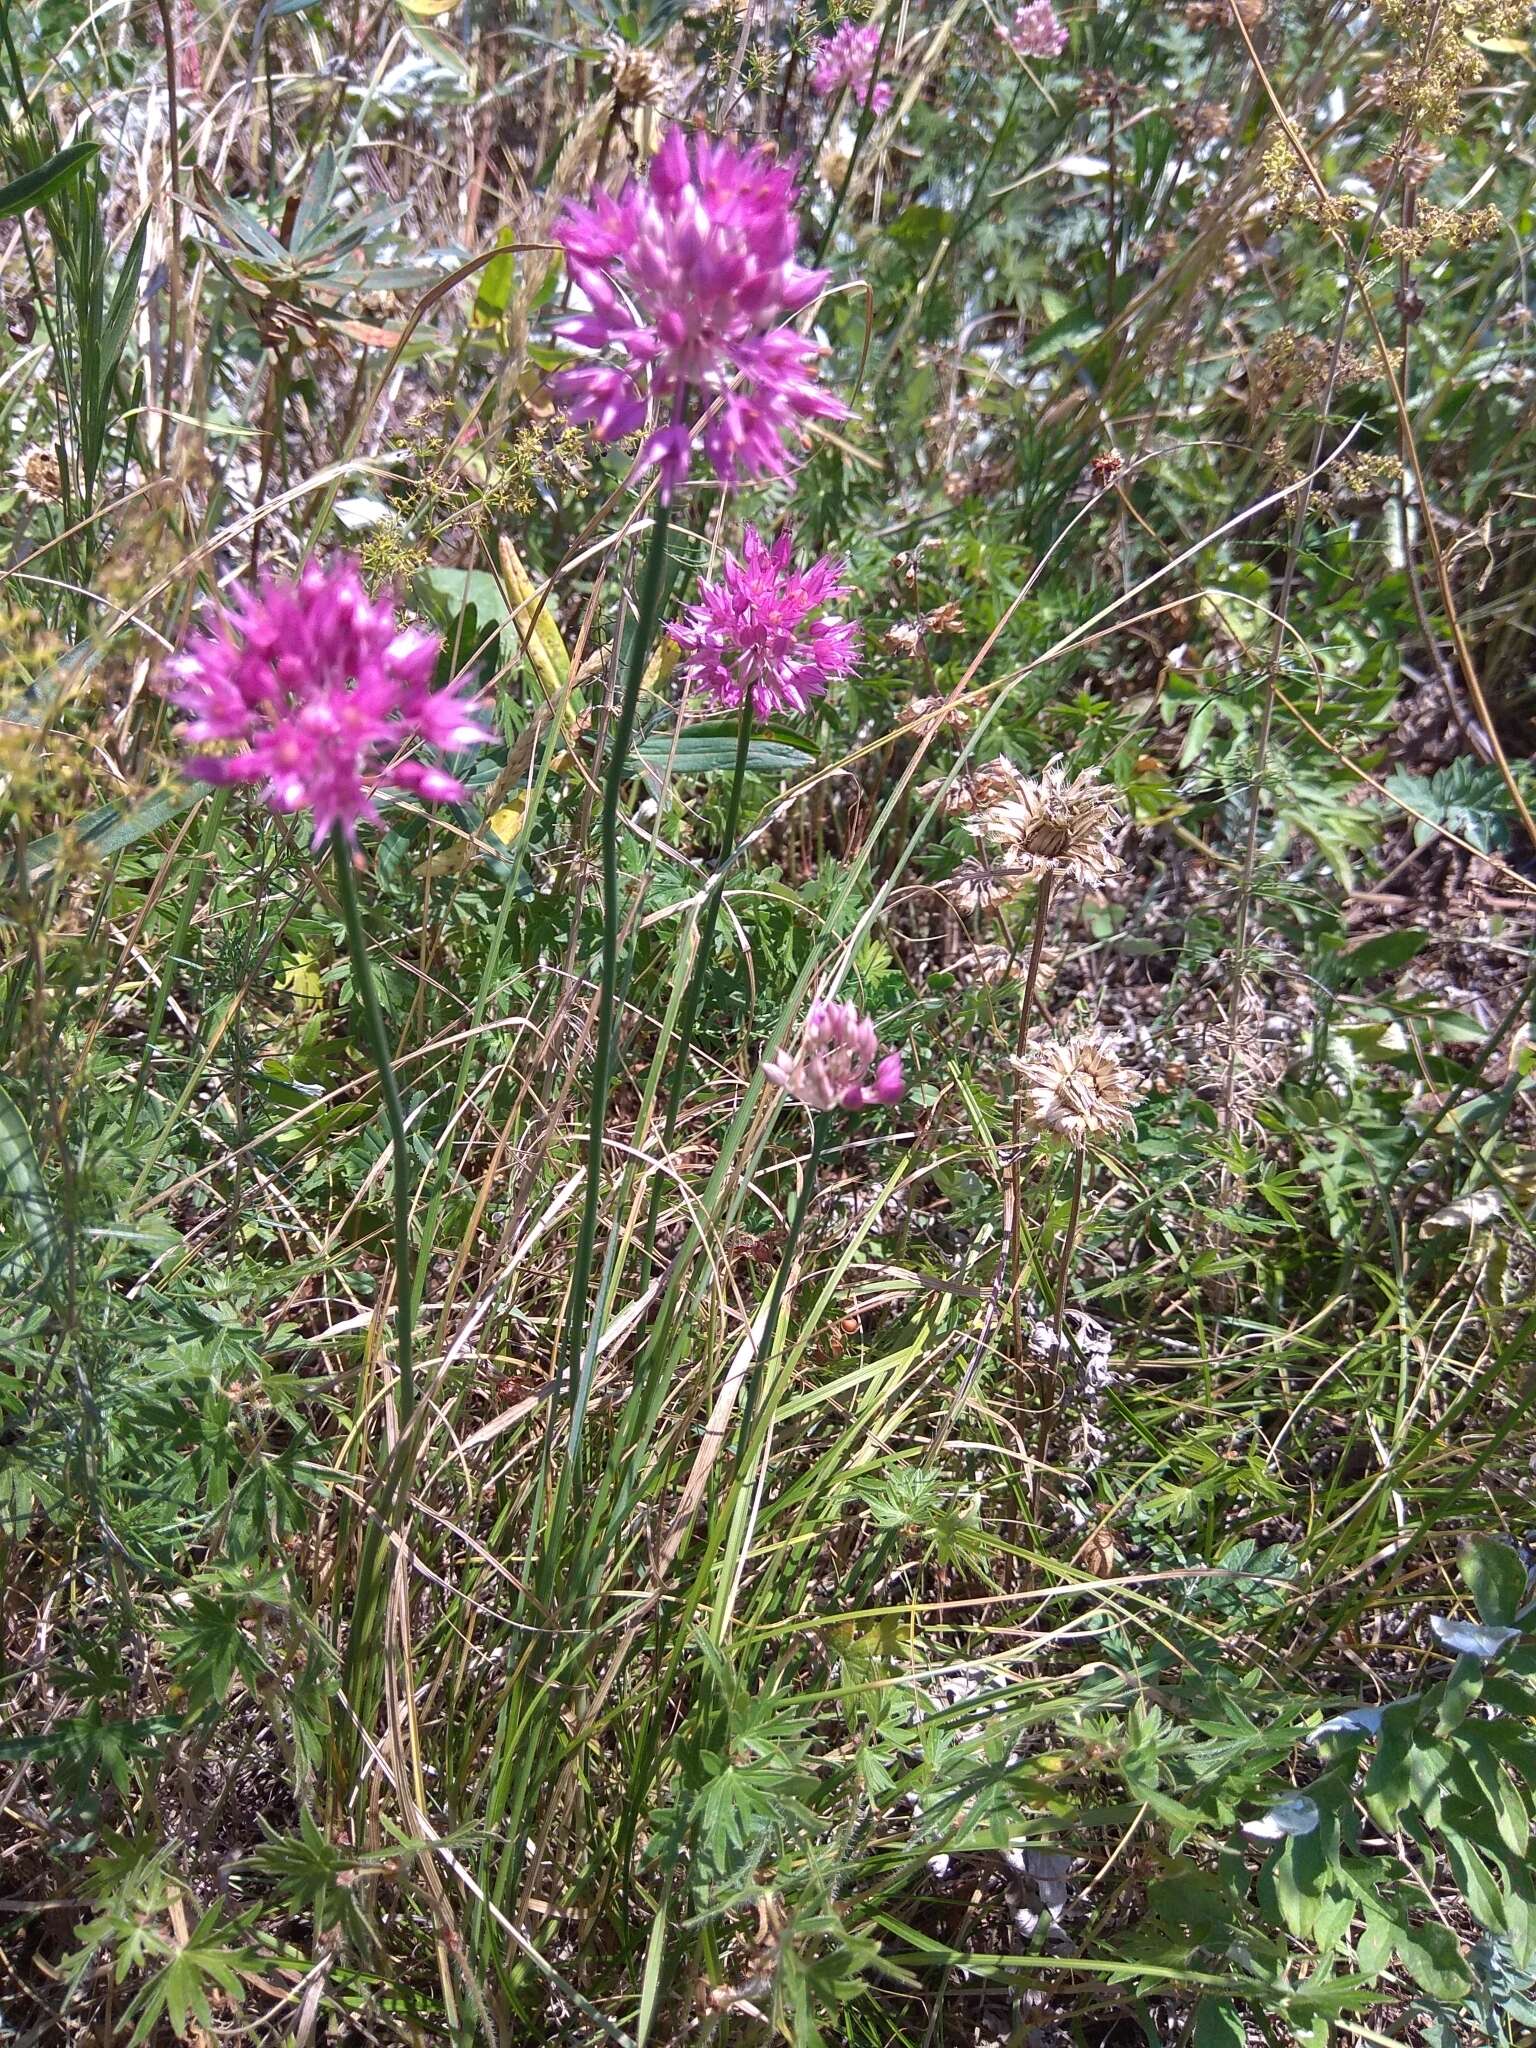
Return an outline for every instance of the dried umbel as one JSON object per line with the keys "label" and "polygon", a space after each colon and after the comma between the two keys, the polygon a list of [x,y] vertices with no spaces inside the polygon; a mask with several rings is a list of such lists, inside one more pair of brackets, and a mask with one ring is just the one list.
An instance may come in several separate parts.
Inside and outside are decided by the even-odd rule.
{"label": "dried umbel", "polygon": [[260,783],[263,800],[276,812],[312,811],[316,846],[335,833],[355,845],[359,821],[379,822],[372,794],[384,787],[404,789],[429,802],[456,802],[466,793],[458,780],[438,766],[394,757],[413,740],[441,750],[459,749],[491,739],[455,686],[432,689],[440,643],[437,635],[399,624],[389,594],[370,600],[356,562],[345,557],[328,566],[311,562],[291,584],[269,578],[211,610],[206,624],[166,666],[165,693],[191,717],[180,736],[191,747],[233,745],[230,751],[197,754],[186,764],[189,775],[211,784]]}
{"label": "dried umbel", "polygon": [[745,532],[741,557],[726,554],[719,582],[701,582],[699,599],[669,631],[683,652],[682,671],[688,688],[708,695],[721,708],[736,708],[750,692],[754,716],[763,720],[778,712],[804,713],[832,682],[852,674],[858,659],[858,628],[824,609],[847,595],[843,562],[826,555],[802,570],[792,562],[792,534],[786,528],[771,545],[750,525]]}
{"label": "dried umbel", "polygon": [[650,50],[624,42],[620,37],[609,37],[605,44],[606,67],[616,101],[620,107],[656,108],[664,103],[670,82],[668,67],[662,58]]}
{"label": "dried umbel", "polygon": [[851,1003],[819,999],[809,1010],[795,1054],[777,1053],[764,1062],[765,1077],[813,1110],[855,1109],[898,1101],[904,1088],[901,1054],[895,1050],[880,1055],[876,1026]]}
{"label": "dried umbel", "polygon": [[765,147],[746,151],[672,128],[642,182],[632,180],[618,201],[599,189],[589,205],[571,204],[556,229],[571,277],[590,309],[561,323],[563,338],[592,351],[611,351],[619,360],[585,362],[557,374],[554,391],[575,418],[591,423],[600,441],[615,443],[652,425],[640,462],[658,466],[664,501],[688,476],[698,449],[724,482],[786,472],[786,440],[801,437],[812,418],[846,418],[847,408],[816,382],[817,345],[788,323],[820,294],[829,275],[796,261],[798,229],[791,173]]}
{"label": "dried umbel", "polygon": [[[938,732],[962,736],[973,726],[975,711],[963,701],[943,694],[925,694],[913,698],[909,707],[909,717],[931,727]],[[892,627],[886,638],[892,639],[897,629]]]}
{"label": "dried umbel", "polygon": [[986,871],[1000,884],[1011,885],[1014,894],[1026,882],[1047,880],[1086,887],[1099,886],[1119,865],[1108,841],[1122,819],[1112,790],[1090,769],[1069,778],[1064,768],[1052,763],[1037,777],[1027,777],[1003,756],[979,769],[967,790],[952,791],[949,806],[987,850]]}
{"label": "dried umbel", "polygon": [[1011,1061],[1023,1084],[1029,1119],[1037,1130],[1057,1135],[1080,1149],[1093,1140],[1119,1136],[1133,1127],[1132,1108],[1144,1090],[1140,1077],[1121,1061],[1107,1035],[1093,1027],[1065,1038],[1037,1042],[1022,1058]]}
{"label": "dried umbel", "polygon": [[877,116],[886,113],[893,99],[890,83],[875,78],[875,69],[880,52],[881,32],[879,23],[860,24],[846,20],[834,34],[817,44],[810,86],[821,97],[831,97],[846,87],[860,110],[869,105]]}
{"label": "dried umbel", "polygon": [[38,446],[25,449],[12,465],[11,474],[14,481],[28,498],[37,504],[58,504],[63,495],[62,476],[57,456],[51,451]]}

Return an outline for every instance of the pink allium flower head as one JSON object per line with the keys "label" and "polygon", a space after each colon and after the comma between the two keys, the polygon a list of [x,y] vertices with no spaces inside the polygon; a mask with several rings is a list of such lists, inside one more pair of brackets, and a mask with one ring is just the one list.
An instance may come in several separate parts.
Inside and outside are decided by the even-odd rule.
{"label": "pink allium flower head", "polygon": [[746,151],[672,128],[641,183],[632,179],[619,201],[598,189],[590,205],[570,204],[556,229],[571,277],[591,306],[562,325],[565,339],[595,351],[616,350],[623,362],[586,361],[557,375],[554,390],[575,418],[591,423],[600,439],[611,444],[657,420],[640,461],[659,465],[664,499],[688,476],[697,443],[722,481],[786,472],[785,439],[814,417],[845,418],[848,410],[815,380],[818,346],[787,323],[820,294],[829,273],[804,267],[795,258],[797,231],[790,172],[765,147]]}
{"label": "pink allium flower head", "polygon": [[819,1000],[808,1011],[798,1049],[792,1057],[780,1052],[763,1063],[767,1078],[813,1110],[860,1109],[877,1103],[890,1104],[900,1099],[904,1085],[901,1056],[896,1050],[880,1056],[875,1025],[850,1002]]}
{"label": "pink allium flower head", "polygon": [[843,562],[826,555],[802,571],[791,562],[792,535],[786,528],[770,546],[751,525],[745,531],[741,558],[726,554],[719,582],[701,582],[699,599],[669,631],[684,653],[684,676],[689,686],[710,696],[722,708],[737,708],[750,690],[754,715],[763,720],[778,712],[804,713],[830,682],[849,675],[857,665],[858,628],[851,622],[823,614],[823,607],[846,596]]}
{"label": "pink allium flower head", "polygon": [[1051,0],[1028,0],[1017,8],[1005,36],[1010,45],[1020,57],[1041,59],[1055,57],[1066,48],[1070,39],[1068,30],[1059,18]]}
{"label": "pink allium flower head", "polygon": [[881,38],[879,23],[859,24],[846,20],[835,33],[818,44],[810,82],[815,93],[826,98],[848,87],[860,111],[868,104],[876,115],[884,114],[892,103],[892,87],[884,80],[872,84]]}
{"label": "pink allium flower head", "polygon": [[311,562],[292,583],[266,579],[212,609],[204,629],[191,637],[166,668],[166,693],[190,718],[180,735],[189,746],[238,741],[235,751],[194,755],[187,772],[206,783],[261,783],[263,799],[277,812],[313,811],[316,846],[336,831],[355,844],[359,819],[379,820],[371,795],[385,785],[409,791],[430,802],[448,802],[464,796],[463,786],[443,769],[420,761],[391,758],[410,741],[440,749],[460,748],[490,739],[454,686],[432,690],[439,636],[399,624],[389,595],[370,601],[356,563],[344,557],[328,566]]}

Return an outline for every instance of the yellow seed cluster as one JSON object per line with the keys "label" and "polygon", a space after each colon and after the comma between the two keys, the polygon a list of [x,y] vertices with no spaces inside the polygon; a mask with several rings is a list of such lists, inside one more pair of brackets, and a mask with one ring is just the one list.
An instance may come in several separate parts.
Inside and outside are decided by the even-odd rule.
{"label": "yellow seed cluster", "polygon": [[1384,222],[1379,229],[1378,240],[1382,252],[1389,257],[1416,258],[1435,245],[1451,249],[1464,249],[1497,236],[1504,226],[1504,217],[1497,206],[1491,204],[1471,209],[1459,210],[1425,202],[1420,206],[1415,221],[1409,226]]}
{"label": "yellow seed cluster", "polygon": [[53,667],[63,652],[63,642],[44,627],[35,613],[0,606],[0,807],[29,829],[38,813],[68,807],[58,802],[87,756],[84,744],[54,725],[47,728],[47,745],[41,744],[39,682]]}
{"label": "yellow seed cluster", "polygon": [[1282,225],[1304,219],[1331,232],[1341,232],[1356,215],[1355,202],[1318,189],[1285,132],[1280,129],[1269,138],[1261,160],[1261,179],[1274,200],[1277,222]]}
{"label": "yellow seed cluster", "polygon": [[358,546],[358,556],[365,579],[374,592],[387,585],[402,585],[429,561],[429,550],[423,543],[414,538],[401,520],[391,517],[368,530]]}
{"label": "yellow seed cluster", "polygon": [[1403,45],[1402,53],[1381,73],[1381,86],[1388,105],[1421,133],[1448,132],[1460,124],[1464,95],[1485,77],[1488,65],[1472,39],[1510,38],[1520,33],[1528,10],[1528,0],[1381,0],[1378,12]]}
{"label": "yellow seed cluster", "polygon": [[[1333,345],[1319,337],[1285,326],[1269,336],[1248,367],[1248,388],[1254,410],[1267,413],[1284,397],[1302,405],[1313,402],[1327,391],[1333,359]],[[1339,353],[1336,378],[1337,384],[1366,382],[1375,374],[1372,361],[1347,345]]]}
{"label": "yellow seed cluster", "polygon": [[418,474],[401,480],[392,503],[393,518],[373,529],[359,551],[368,575],[380,581],[396,581],[428,559],[434,542],[456,529],[486,530],[533,511],[539,484],[571,495],[582,496],[585,447],[581,430],[562,419],[523,425],[493,458],[482,448],[466,449],[452,442],[432,424],[447,408],[435,400],[418,419],[409,439],[396,442],[418,457]]}
{"label": "yellow seed cluster", "polygon": [[1396,487],[1402,473],[1402,462],[1396,455],[1348,454],[1335,463],[1329,473],[1329,497],[1334,500],[1373,500],[1384,496]]}

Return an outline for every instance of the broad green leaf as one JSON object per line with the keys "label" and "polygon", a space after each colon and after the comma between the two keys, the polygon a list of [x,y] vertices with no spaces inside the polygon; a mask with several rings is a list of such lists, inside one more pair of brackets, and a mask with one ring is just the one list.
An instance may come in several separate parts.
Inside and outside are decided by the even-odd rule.
{"label": "broad green leaf", "polygon": [[1517,1552],[1509,1545],[1493,1537],[1479,1534],[1466,1536],[1461,1546],[1458,1562],[1463,1579],[1484,1623],[1505,1626],[1513,1623],[1525,1599],[1527,1571]]}
{"label": "broad green leaf", "polygon": [[12,217],[40,204],[82,171],[98,152],[100,146],[93,141],[83,141],[68,146],[40,165],[0,187],[0,220]]}
{"label": "broad green leaf", "polygon": [[1246,2025],[1233,2005],[1224,2000],[1203,1999],[1197,2007],[1190,2036],[1190,2048],[1246,2048],[1248,2037]]}
{"label": "broad green leaf", "polygon": [[77,823],[36,841],[28,849],[28,872],[35,876],[47,871],[55,863],[67,841],[89,850],[95,857],[108,858],[155,832],[206,794],[203,786],[188,781],[154,793],[136,807],[114,802],[91,813]]}
{"label": "broad green leaf", "polygon": [[1395,1924],[1368,1905],[1364,1910],[1364,1925],[1356,1946],[1356,1961],[1361,1972],[1370,1977],[1380,1976],[1392,1959],[1398,1932]]}
{"label": "broad green leaf", "polygon": [[[40,1169],[27,1123],[11,1097],[0,1088],[0,1230],[7,1236],[18,1235],[26,1239],[37,1265],[45,1276],[52,1271],[60,1247],[58,1219]],[[0,1262],[0,1277],[14,1277],[15,1258]]]}
{"label": "broad green leaf", "polygon": [[[736,746],[735,738],[691,732],[680,735],[674,744],[670,736],[656,737],[644,742],[633,751],[636,761],[655,770],[665,769],[670,761],[675,775],[681,779],[728,774],[734,769]],[[779,777],[803,771],[809,761],[816,758],[814,748],[781,737],[770,740],[754,740],[749,747],[746,764],[749,772]]]}
{"label": "broad green leaf", "polygon": [[1397,929],[1377,934],[1355,946],[1341,957],[1341,971],[1351,983],[1358,984],[1377,976],[1393,973],[1414,959],[1429,941],[1429,933],[1416,929]]}
{"label": "broad green leaf", "polygon": [[433,566],[420,570],[413,579],[413,595],[444,636],[448,656],[455,670],[478,658],[491,658],[499,664],[511,654],[510,611],[499,580],[488,571]]}
{"label": "broad green leaf", "polygon": [[1396,1945],[1399,1957],[1404,1967],[1419,1985],[1432,1997],[1458,2001],[1469,1988],[1470,1979],[1456,1937],[1438,1921],[1426,1921],[1415,1928],[1399,1928]]}
{"label": "broad green leaf", "polygon": [[1502,1892],[1474,1847],[1448,1827],[1442,1830],[1443,1849],[1461,1895],[1481,1926],[1492,1932],[1504,1932],[1507,1925]]}
{"label": "broad green leaf", "polygon": [[471,324],[474,328],[500,331],[506,323],[507,310],[516,276],[516,261],[512,246],[515,237],[510,229],[504,229],[498,239],[502,246],[481,271],[471,314]]}

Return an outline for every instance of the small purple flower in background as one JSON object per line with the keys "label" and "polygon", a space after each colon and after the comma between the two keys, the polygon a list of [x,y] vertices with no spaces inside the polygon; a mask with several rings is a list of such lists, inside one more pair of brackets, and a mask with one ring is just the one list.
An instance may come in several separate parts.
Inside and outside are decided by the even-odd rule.
{"label": "small purple flower in background", "polygon": [[726,553],[719,582],[701,582],[699,599],[669,631],[684,654],[683,671],[687,686],[710,696],[721,708],[737,708],[750,691],[753,714],[763,720],[778,712],[804,713],[830,682],[848,676],[858,664],[858,627],[840,617],[823,615],[823,608],[847,595],[843,562],[828,555],[801,571],[791,560],[792,536],[787,528],[769,546],[754,526],[745,530],[741,557]]}
{"label": "small purple flower in background", "polygon": [[264,577],[259,586],[212,608],[208,622],[166,666],[166,694],[191,718],[179,735],[188,746],[238,742],[235,752],[195,755],[186,765],[191,776],[211,784],[260,783],[264,802],[278,812],[313,811],[316,846],[335,832],[354,845],[360,819],[380,822],[371,796],[383,786],[406,790],[432,803],[462,799],[464,786],[438,766],[390,757],[412,740],[446,751],[490,739],[454,686],[431,689],[440,643],[437,635],[399,624],[389,596],[370,600],[355,561],[343,558],[329,566],[311,562],[292,583]]}
{"label": "small purple flower in background", "polygon": [[892,87],[884,80],[871,84],[882,38],[879,23],[858,24],[847,20],[834,34],[818,43],[811,79],[812,88],[819,96],[830,97],[847,87],[861,111],[868,104],[876,115],[885,114],[892,102]]}
{"label": "small purple flower in background", "polygon": [[574,418],[591,423],[600,439],[610,444],[644,428],[649,411],[658,422],[641,452],[641,464],[658,464],[664,502],[689,474],[697,444],[722,482],[786,472],[785,439],[814,418],[846,418],[848,409],[815,381],[818,346],[786,323],[818,297],[829,275],[796,261],[797,223],[790,172],[765,147],[746,151],[672,128],[651,164],[645,184],[632,180],[618,201],[599,189],[589,206],[571,203],[555,231],[566,252],[568,272],[591,308],[563,323],[563,338],[591,350],[617,349],[623,363],[586,362],[557,374],[553,387]]}
{"label": "small purple flower in background", "polygon": [[897,1102],[904,1088],[901,1054],[893,1050],[880,1057],[876,1027],[850,1002],[819,1000],[808,1011],[799,1046],[792,1058],[780,1052],[763,1063],[768,1079],[813,1110],[854,1109]]}
{"label": "small purple flower in background", "polygon": [[1006,31],[1006,40],[1020,57],[1040,59],[1055,57],[1066,48],[1070,39],[1069,32],[1058,16],[1051,0],[1028,0],[1015,11],[1011,25]]}

